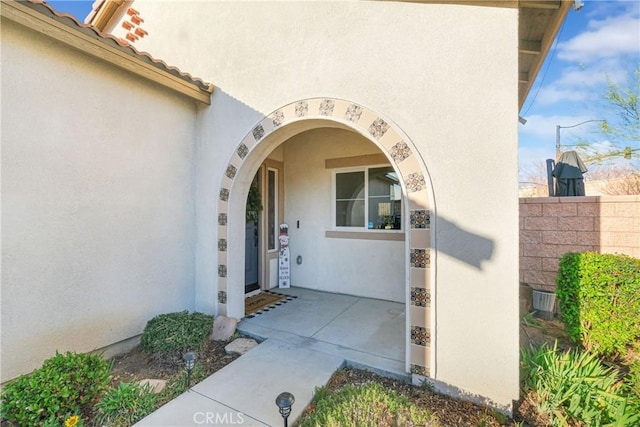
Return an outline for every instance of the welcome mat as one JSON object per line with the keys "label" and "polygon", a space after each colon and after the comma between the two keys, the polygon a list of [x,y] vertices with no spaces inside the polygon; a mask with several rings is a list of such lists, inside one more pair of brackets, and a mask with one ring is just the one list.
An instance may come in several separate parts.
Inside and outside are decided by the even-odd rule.
{"label": "welcome mat", "polygon": [[297,296],[291,296],[269,291],[265,291],[245,299],[245,318],[251,318],[257,315],[270,310],[291,300],[297,298]]}

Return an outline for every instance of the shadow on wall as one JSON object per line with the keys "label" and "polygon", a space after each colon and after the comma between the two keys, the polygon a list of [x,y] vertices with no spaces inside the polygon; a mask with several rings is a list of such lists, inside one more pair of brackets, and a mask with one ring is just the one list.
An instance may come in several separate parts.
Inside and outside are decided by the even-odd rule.
{"label": "shadow on wall", "polygon": [[440,216],[437,217],[438,235],[436,245],[438,251],[461,261],[479,270],[482,270],[482,264],[492,258],[494,251],[494,242],[490,239],[464,229],[452,222]]}

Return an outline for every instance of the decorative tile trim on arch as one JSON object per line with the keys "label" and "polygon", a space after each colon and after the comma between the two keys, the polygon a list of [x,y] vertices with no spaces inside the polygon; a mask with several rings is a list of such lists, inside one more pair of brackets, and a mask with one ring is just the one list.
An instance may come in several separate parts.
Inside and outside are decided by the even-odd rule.
{"label": "decorative tile trim on arch", "polygon": [[425,165],[412,142],[402,135],[396,126],[373,111],[354,103],[334,98],[311,98],[297,101],[278,109],[266,116],[250,130],[234,151],[223,174],[218,201],[218,305],[220,314],[227,314],[228,301],[236,295],[228,289],[237,279],[228,277],[228,261],[233,255],[229,253],[228,218],[230,193],[233,189],[233,182],[252,150],[272,132],[292,122],[309,119],[320,119],[338,121],[377,143],[395,165],[404,184],[406,201],[409,215],[408,228],[406,235],[409,242],[406,260],[409,273],[406,284],[411,294],[407,314],[410,318],[409,345],[411,353],[407,355],[411,373],[418,382],[431,374],[431,346],[436,344],[436,337],[432,335],[431,323],[432,289],[430,281],[430,237],[431,215]]}
{"label": "decorative tile trim on arch", "polygon": [[236,151],[237,155],[239,156],[241,160],[244,160],[249,151],[248,147],[243,143],[242,144],[241,142]]}
{"label": "decorative tile trim on arch", "polygon": [[274,128],[278,127],[279,126],[283,123],[285,119],[284,114],[281,110],[276,110],[271,116],[272,121]]}

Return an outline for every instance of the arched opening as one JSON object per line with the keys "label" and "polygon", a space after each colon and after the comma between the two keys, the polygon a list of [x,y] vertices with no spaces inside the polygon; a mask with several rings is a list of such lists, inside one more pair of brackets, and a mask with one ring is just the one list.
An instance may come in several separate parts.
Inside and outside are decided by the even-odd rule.
{"label": "arched opening", "polygon": [[[285,106],[261,120],[239,144],[229,163],[221,185],[218,206],[219,239],[218,244],[218,301],[219,313],[238,318],[244,317],[245,262],[245,208],[250,185],[266,159],[272,158],[283,143],[288,155],[283,160],[287,173],[297,185],[289,185],[285,192],[289,212],[300,211],[305,220],[301,226],[298,218],[284,216],[290,227],[296,227],[297,243],[308,259],[312,252],[320,261],[308,264],[308,271],[298,270],[310,288],[404,302],[406,310],[405,345],[405,370],[422,377],[434,376],[433,355],[436,337],[431,332],[435,307],[431,304],[434,285],[431,258],[434,253],[430,232],[431,194],[427,172],[424,163],[410,140],[390,121],[359,105],[341,100],[319,98],[299,101]],[[350,263],[340,252],[352,253],[365,251],[355,258],[360,265],[348,271],[343,266],[327,273],[327,261]],[[376,252],[369,254],[377,270],[362,262],[367,256],[367,248],[376,246]],[[374,289],[365,287],[374,275],[382,285]],[[318,140],[332,141],[326,147],[318,148]],[[359,186],[362,181],[362,191],[351,191]],[[266,283],[262,286],[269,289],[274,283]],[[337,140],[350,142],[341,145]]]}

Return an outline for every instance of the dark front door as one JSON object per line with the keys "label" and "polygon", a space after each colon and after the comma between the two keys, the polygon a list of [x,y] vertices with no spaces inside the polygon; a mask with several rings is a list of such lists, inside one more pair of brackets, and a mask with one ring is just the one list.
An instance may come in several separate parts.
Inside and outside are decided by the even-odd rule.
{"label": "dark front door", "polygon": [[259,220],[261,207],[260,198],[260,193],[259,172],[253,180],[249,193],[247,203],[245,238],[245,293],[251,292],[260,288],[259,281],[259,247],[260,243],[259,234]]}

